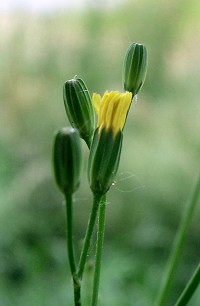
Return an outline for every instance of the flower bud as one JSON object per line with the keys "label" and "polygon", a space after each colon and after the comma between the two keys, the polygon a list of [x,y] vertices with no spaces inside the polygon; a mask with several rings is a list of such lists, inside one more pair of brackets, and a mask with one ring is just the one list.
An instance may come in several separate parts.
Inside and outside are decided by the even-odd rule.
{"label": "flower bud", "polygon": [[114,180],[115,176],[117,172],[120,159],[122,143],[123,136],[121,130],[115,136],[113,129],[106,130],[106,128],[101,129],[97,128],[95,132],[93,141],[90,153],[88,165],[88,176],[90,187],[94,194],[103,195],[108,191],[112,184]]}
{"label": "flower bud", "polygon": [[126,91],[132,92],[133,96],[134,96],[138,93],[142,86],[145,80],[147,68],[147,51],[145,46],[141,44],[133,43],[129,46],[129,47],[126,53],[124,62],[123,71],[123,80],[125,92]]}
{"label": "flower bud", "polygon": [[53,147],[53,163],[55,178],[57,184],[61,192],[71,194],[75,192],[78,188],[80,183],[80,177],[82,161],[82,155],[79,132],[73,128],[63,128],[57,132],[55,136]]}
{"label": "flower bud", "polygon": [[90,148],[91,141],[93,134],[95,123],[95,119],[93,107],[91,102],[91,98],[88,90],[85,84],[82,79],[78,78],[74,78],[65,82],[63,89],[63,93],[64,103],[67,115],[70,122],[72,126],[79,130],[80,135],[85,141]]}
{"label": "flower bud", "polygon": [[122,132],[125,124],[127,113],[131,103],[132,98],[132,94],[128,92],[122,93],[115,91],[110,92],[106,91],[102,97],[98,94],[93,94],[92,101],[98,116],[97,128],[95,132],[89,158],[88,167],[88,177],[91,188],[94,194],[97,194],[101,196],[108,191],[114,180],[118,168],[120,157],[123,137]]}

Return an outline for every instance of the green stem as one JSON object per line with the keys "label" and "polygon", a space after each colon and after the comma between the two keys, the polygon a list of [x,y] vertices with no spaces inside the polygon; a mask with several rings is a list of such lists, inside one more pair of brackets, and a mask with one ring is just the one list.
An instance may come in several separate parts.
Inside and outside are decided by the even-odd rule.
{"label": "green stem", "polygon": [[100,207],[98,224],[98,228],[97,239],[96,247],[95,266],[94,275],[93,286],[93,290],[92,297],[91,306],[96,306],[98,302],[98,297],[100,278],[101,262],[103,245],[105,228],[105,220],[106,200],[106,195],[104,195],[101,200]]}
{"label": "green stem", "polygon": [[184,242],[192,217],[194,209],[198,200],[198,199],[200,192],[200,175],[198,179],[198,180],[187,206],[186,207],[185,212],[182,218],[179,228],[178,232],[177,232],[169,259],[163,281],[161,285],[160,291],[158,292],[158,296],[156,300],[155,306],[163,306],[169,289],[171,284],[173,275],[175,271],[181,252]]}
{"label": "green stem", "polygon": [[66,207],[66,222],[67,242],[67,247],[69,263],[71,273],[73,281],[74,295],[74,300],[75,306],[81,306],[81,284],[76,272],[76,266],[74,253],[73,236],[73,215],[72,200],[72,196],[73,195],[65,193]]}
{"label": "green stem", "polygon": [[92,211],[91,212],[88,224],[84,241],[83,249],[82,250],[78,267],[78,270],[77,274],[80,279],[82,278],[83,273],[84,269],[88,254],[89,246],[90,248],[90,243],[93,231],[99,206],[99,204],[101,200],[101,196],[97,195],[94,195]]}
{"label": "green stem", "polygon": [[186,306],[189,301],[193,295],[200,282],[200,264],[199,264],[196,269],[187,285],[186,286],[183,292],[178,300],[175,305],[176,306]]}

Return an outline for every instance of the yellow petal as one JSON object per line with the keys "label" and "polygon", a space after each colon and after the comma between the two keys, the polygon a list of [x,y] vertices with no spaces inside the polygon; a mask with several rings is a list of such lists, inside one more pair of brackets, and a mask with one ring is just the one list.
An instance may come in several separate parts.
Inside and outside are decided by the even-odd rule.
{"label": "yellow petal", "polygon": [[92,99],[92,103],[94,107],[97,114],[99,114],[100,106],[101,102],[101,98],[100,94],[94,93],[93,94]]}
{"label": "yellow petal", "polygon": [[93,95],[93,103],[96,111],[98,115],[98,126],[100,129],[104,128],[108,130],[108,129],[112,128],[115,135],[116,135],[119,130],[122,130],[125,123],[126,118],[128,110],[130,106],[132,98],[132,94],[130,92],[122,93],[115,91],[110,92],[106,91],[101,99],[100,95],[96,94]]}

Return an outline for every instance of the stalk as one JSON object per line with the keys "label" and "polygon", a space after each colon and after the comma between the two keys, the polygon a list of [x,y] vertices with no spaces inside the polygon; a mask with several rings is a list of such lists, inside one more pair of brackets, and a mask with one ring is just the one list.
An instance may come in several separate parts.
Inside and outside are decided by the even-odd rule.
{"label": "stalk", "polygon": [[100,278],[101,262],[103,246],[105,229],[105,220],[106,200],[106,196],[105,194],[102,198],[100,205],[99,215],[98,226],[97,240],[96,247],[95,266],[94,271],[93,290],[92,297],[91,306],[97,306],[98,301],[98,297]]}
{"label": "stalk", "polygon": [[73,215],[72,198],[72,194],[65,193],[66,207],[66,223],[67,243],[67,249],[69,262],[70,270],[72,277],[73,281],[74,297],[74,305],[77,306],[81,306],[81,284],[76,272],[76,266],[74,252],[73,232]]}
{"label": "stalk", "polygon": [[87,259],[92,235],[93,231],[99,206],[101,200],[101,196],[99,195],[94,195],[93,201],[93,205],[89,220],[87,228],[83,246],[80,258],[77,272],[78,278],[80,278],[81,280],[84,271],[85,265]]}

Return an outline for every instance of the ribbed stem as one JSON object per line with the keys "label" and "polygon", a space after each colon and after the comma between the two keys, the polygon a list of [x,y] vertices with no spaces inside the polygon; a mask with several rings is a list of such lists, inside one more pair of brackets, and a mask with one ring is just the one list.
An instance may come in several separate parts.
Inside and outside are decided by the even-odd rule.
{"label": "ribbed stem", "polygon": [[78,271],[77,274],[80,279],[82,278],[83,273],[85,265],[87,258],[91,240],[92,235],[93,231],[99,206],[101,200],[101,196],[99,195],[94,195],[93,201],[93,205],[89,220],[88,224],[84,241],[83,249],[82,250],[78,267]]}
{"label": "ribbed stem", "polygon": [[173,275],[177,266],[178,262],[181,252],[185,239],[192,217],[194,209],[197,203],[200,193],[200,175],[199,177],[196,184],[196,185],[186,208],[180,224],[179,229],[175,238],[174,245],[172,249],[170,257],[167,265],[166,272],[164,275],[164,278],[159,292],[156,301],[155,306],[163,306],[169,289],[171,285]]}
{"label": "ribbed stem", "polygon": [[106,195],[104,195],[101,200],[99,214],[98,225],[97,240],[96,247],[95,266],[94,273],[93,290],[92,297],[91,306],[97,306],[98,301],[98,297],[100,278],[101,262],[103,246],[104,239],[105,225],[105,220],[106,200]]}
{"label": "ribbed stem", "polygon": [[186,306],[193,295],[198,286],[200,282],[200,264],[199,264],[196,269],[187,285],[186,286],[183,292],[178,300],[175,305],[176,306]]}
{"label": "ribbed stem", "polygon": [[76,272],[76,266],[74,252],[73,233],[73,214],[72,199],[72,195],[70,194],[65,194],[66,206],[66,226],[67,244],[67,248],[69,263],[71,273],[73,281],[74,295],[74,305],[77,306],[81,306],[81,284]]}

